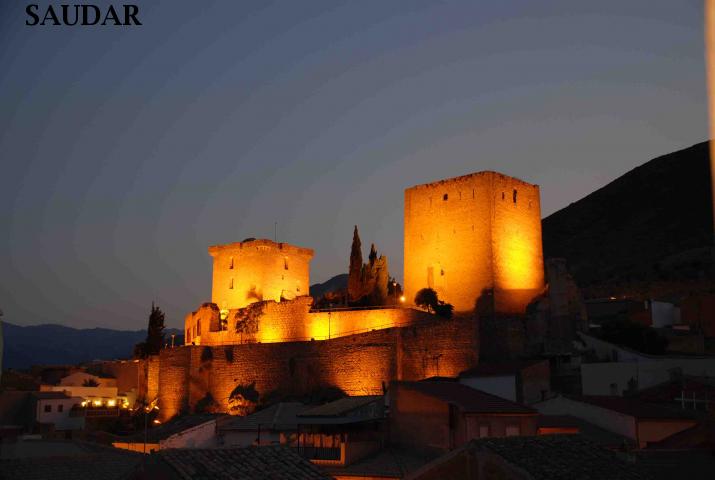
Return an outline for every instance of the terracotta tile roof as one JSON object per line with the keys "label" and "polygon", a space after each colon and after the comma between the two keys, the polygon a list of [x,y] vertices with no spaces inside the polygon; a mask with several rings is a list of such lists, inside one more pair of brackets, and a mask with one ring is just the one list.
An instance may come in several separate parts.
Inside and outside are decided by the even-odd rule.
{"label": "terracotta tile roof", "polygon": [[623,459],[613,451],[603,448],[579,435],[548,435],[544,436],[521,436],[473,440],[461,447],[431,462],[406,478],[411,479],[434,478],[433,474],[446,465],[451,465],[450,472],[454,478],[471,478],[466,470],[470,462],[458,461],[462,456],[479,454],[494,455],[501,458],[518,472],[519,478],[528,478],[534,480],[644,480],[650,478],[646,470]]}
{"label": "terracotta tile roof", "polygon": [[605,396],[569,396],[570,399],[579,402],[585,403],[634,417],[640,419],[698,419],[703,414],[692,410],[685,410],[673,408],[647,403],[637,398],[629,397]]}
{"label": "terracotta tile roof", "polygon": [[384,396],[380,395],[372,395],[370,396],[355,396],[342,398],[332,402],[305,410],[298,415],[301,417],[336,417],[345,415],[352,411],[369,404],[378,401],[384,401]]}
{"label": "terracotta tile roof", "polygon": [[[178,417],[158,426],[150,427],[147,432],[147,443],[158,443],[162,440],[165,440],[173,435],[216,419],[222,416],[217,414],[196,414]],[[144,442],[144,431],[142,431],[126,436],[117,436],[113,441],[122,442]]]}
{"label": "terracotta tile roof", "polygon": [[570,480],[574,479],[585,480],[607,479],[612,480],[632,480],[648,478],[642,470],[623,460],[614,452],[601,447],[579,435],[549,435],[532,437],[534,436],[479,439],[469,443],[474,450],[494,452],[511,464],[527,471],[534,480]]}
{"label": "terracotta tile roof", "polygon": [[4,480],[44,480],[48,479],[59,480],[123,480],[130,477],[140,465],[143,455],[136,453],[96,444],[84,442],[52,441],[22,442],[25,443],[35,443],[34,447],[17,458],[5,459],[0,460],[0,477]]}
{"label": "terracotta tile roof", "polygon": [[40,391],[38,392],[33,392],[32,395],[34,397],[41,400],[52,399],[67,399],[72,398],[63,391]]}
{"label": "terracotta tile roof", "polygon": [[303,480],[328,480],[332,477],[289,448],[281,446],[262,446],[227,449],[175,449],[163,450],[152,455],[157,459],[170,466],[177,478],[188,480],[276,480],[280,479]]}
{"label": "terracotta tile roof", "polygon": [[502,413],[528,415],[537,415],[536,411],[528,407],[494,395],[454,382],[397,382],[399,386],[413,390],[456,406],[466,413]]}
{"label": "terracotta tile roof", "polygon": [[477,366],[459,373],[459,377],[473,377],[494,376],[515,375],[525,369],[532,366],[543,362],[547,362],[547,360],[539,359],[538,360],[506,362],[502,363],[481,363]]}
{"label": "terracotta tile roof", "polygon": [[259,425],[263,429],[274,429],[285,430],[296,429],[299,422],[296,415],[310,407],[298,402],[281,402],[244,417],[234,417],[224,422],[219,426],[219,430],[258,431]]}

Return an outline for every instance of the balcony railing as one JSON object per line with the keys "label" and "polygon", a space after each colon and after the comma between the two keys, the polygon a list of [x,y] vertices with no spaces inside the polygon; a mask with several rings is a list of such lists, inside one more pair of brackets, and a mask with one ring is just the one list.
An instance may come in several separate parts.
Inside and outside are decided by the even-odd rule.
{"label": "balcony railing", "polygon": [[301,446],[298,447],[294,447],[292,448],[303,457],[309,460],[337,461],[341,460],[341,447],[323,447]]}

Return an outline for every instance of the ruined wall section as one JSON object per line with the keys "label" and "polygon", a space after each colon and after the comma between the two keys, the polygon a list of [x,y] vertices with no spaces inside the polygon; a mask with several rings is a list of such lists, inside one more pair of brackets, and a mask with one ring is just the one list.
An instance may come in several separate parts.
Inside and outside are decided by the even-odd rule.
{"label": "ruined wall section", "polygon": [[480,296],[487,290],[495,293],[490,299],[498,313],[522,313],[532,297],[541,292],[543,285],[543,264],[539,194],[539,187],[495,172],[480,172],[405,189],[405,230],[404,267],[405,295],[408,302],[412,302],[418,290],[428,287],[435,289],[441,299],[454,305],[456,312],[472,312]]}
{"label": "ruined wall section", "polygon": [[309,293],[309,263],[313,256],[313,250],[263,239],[260,239],[208,247],[209,254],[213,257],[212,302],[218,305],[221,310],[229,310],[243,307],[253,302],[265,300],[279,301],[283,298],[290,299]]}
{"label": "ruined wall section", "polygon": [[[226,316],[225,328],[219,331],[218,310],[211,304],[205,304],[196,311],[186,316],[185,324],[190,345],[228,345],[254,342],[269,343],[314,340],[326,340],[332,338],[375,330],[409,325],[430,320],[432,316],[420,310],[405,308],[386,308],[320,311],[311,312],[312,297],[304,296],[291,301],[276,302],[272,301],[258,302],[241,309],[229,310]],[[236,328],[237,323],[241,323],[241,328]]]}
{"label": "ruined wall section", "polygon": [[214,346],[189,346],[162,351],[159,385],[160,418],[167,419],[178,413],[182,407],[193,406],[209,393],[223,411],[229,409],[229,395],[237,385],[254,385],[261,397],[277,391],[283,394],[304,394],[321,387],[336,386],[350,395],[380,394],[389,381],[397,379],[416,380],[430,376],[452,376],[475,365],[477,357],[476,328],[472,319],[439,320],[432,317],[430,322],[415,326],[385,329],[323,341],[317,341]]}

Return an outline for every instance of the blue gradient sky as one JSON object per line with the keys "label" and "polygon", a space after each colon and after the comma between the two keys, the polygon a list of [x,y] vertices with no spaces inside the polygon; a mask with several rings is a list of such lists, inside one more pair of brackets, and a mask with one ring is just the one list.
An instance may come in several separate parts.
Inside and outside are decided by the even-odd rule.
{"label": "blue gradient sky", "polygon": [[0,0],[0,306],[7,321],[20,324],[51,323],[131,329],[144,328],[152,299],[166,311],[169,325],[182,326],[183,315],[210,297],[211,262],[205,248],[253,236],[271,238],[277,220],[279,240],[314,248],[312,283],[346,271],[353,225],[358,223],[364,245],[374,242],[390,259],[391,272],[402,278],[402,189],[415,184],[486,169],[494,169],[542,186],[542,213],[547,216],[651,158],[702,141],[707,137],[701,0],[538,1],[231,1],[219,2],[139,1],[142,28],[25,27],[24,1]]}

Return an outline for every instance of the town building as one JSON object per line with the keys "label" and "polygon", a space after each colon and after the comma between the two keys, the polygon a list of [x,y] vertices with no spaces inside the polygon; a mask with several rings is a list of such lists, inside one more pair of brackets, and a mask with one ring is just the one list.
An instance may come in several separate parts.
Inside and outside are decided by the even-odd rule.
{"label": "town building", "polygon": [[538,412],[531,408],[455,382],[441,381],[423,381],[419,382],[392,382],[389,389],[390,431],[390,441],[395,444],[425,452],[446,451],[458,448],[473,438],[499,437],[537,434]]}
{"label": "town building", "polygon": [[636,398],[629,398],[609,396],[586,396],[574,397],[558,396],[533,405],[540,413],[551,415],[570,415],[584,420],[609,431],[626,437],[634,442],[638,448],[644,448],[650,443],[658,442],[670,436],[699,424],[699,416],[697,412],[665,408],[661,406],[644,402]]}
{"label": "town building", "polygon": [[481,363],[475,367],[460,373],[459,378],[459,383],[518,403],[529,404],[543,400],[551,395],[549,360],[534,360],[532,361],[518,361],[506,363]]}

